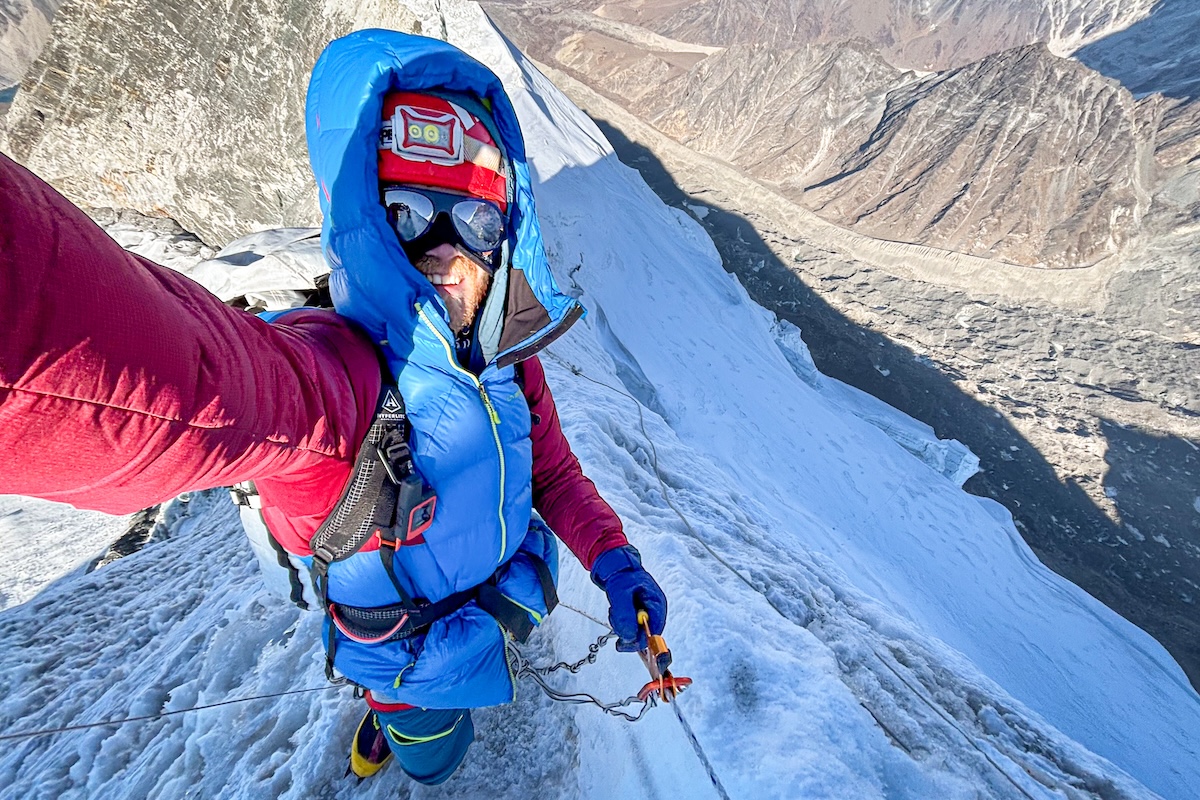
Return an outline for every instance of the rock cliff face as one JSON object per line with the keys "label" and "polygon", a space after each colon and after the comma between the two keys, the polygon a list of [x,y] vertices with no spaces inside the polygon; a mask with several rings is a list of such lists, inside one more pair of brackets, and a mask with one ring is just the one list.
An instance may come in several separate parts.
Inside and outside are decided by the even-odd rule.
{"label": "rock cliff face", "polygon": [[644,49],[596,31],[569,34],[557,51],[556,60],[594,76],[596,83],[607,91],[635,102],[653,102],[661,96],[663,87],[682,77],[703,58],[704,54]]}
{"label": "rock cliff face", "polygon": [[595,32],[573,34],[553,54],[554,61],[578,74],[677,141],[733,164],[833,222],[879,238],[920,244],[1026,266],[1057,268],[1087,266],[1119,251],[1137,231],[1151,199],[1158,104],[1137,102],[1125,88],[1072,60],[1055,56],[1042,44],[997,53],[968,66],[924,77],[892,68],[872,45],[861,41],[783,49],[769,45],[735,45],[699,59],[685,72],[677,54],[646,50]]}
{"label": "rock cliff face", "polygon": [[100,207],[132,208],[146,214],[171,217],[209,243],[219,244],[261,227],[318,225],[319,217],[304,140],[303,98],[309,71],[326,42],[358,27],[381,26],[413,31],[420,27],[417,18],[400,4],[377,0],[297,4],[283,0],[252,0],[230,4],[197,4],[188,0],[111,0],[103,5],[77,0],[63,5],[55,19],[53,39],[27,74],[7,116],[7,137],[0,145],[79,204]]}
{"label": "rock cliff face", "polygon": [[60,4],[59,0],[3,0],[0,4],[0,103],[7,103],[2,93],[18,83],[31,62],[35,59],[49,37],[51,29],[51,20]]}
{"label": "rock cliff face", "polygon": [[1034,45],[988,57],[973,64],[889,92],[880,123],[867,139],[847,153],[831,176],[814,183],[801,200],[825,218],[875,236],[909,241],[1023,265],[1057,268],[1089,265],[1118,251],[1136,231],[1150,201],[1148,190],[1157,120],[1152,109],[1140,107],[1127,90],[1073,61],[1053,56],[1044,46]]}

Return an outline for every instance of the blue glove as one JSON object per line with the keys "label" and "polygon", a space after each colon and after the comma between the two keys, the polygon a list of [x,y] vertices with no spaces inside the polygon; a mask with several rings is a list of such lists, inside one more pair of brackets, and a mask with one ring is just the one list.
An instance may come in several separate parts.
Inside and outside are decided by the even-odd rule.
{"label": "blue glove", "polygon": [[637,623],[637,612],[642,609],[648,611],[650,632],[656,635],[663,633],[667,615],[667,599],[654,578],[642,567],[639,552],[630,544],[605,551],[595,560],[591,572],[592,581],[607,593],[610,605],[609,618],[612,628],[618,635],[617,651],[634,652],[648,648],[647,636]]}

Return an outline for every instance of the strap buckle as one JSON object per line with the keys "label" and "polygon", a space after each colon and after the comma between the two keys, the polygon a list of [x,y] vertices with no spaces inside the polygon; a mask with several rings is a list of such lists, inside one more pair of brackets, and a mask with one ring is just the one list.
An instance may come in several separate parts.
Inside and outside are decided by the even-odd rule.
{"label": "strap buckle", "polygon": [[[389,443],[385,441],[375,447],[376,454],[383,467],[392,483],[400,486],[404,480],[412,474],[412,467],[411,454],[407,444],[402,441],[398,443]],[[397,472],[398,467],[405,474],[403,478]],[[404,458],[396,457],[401,454]]]}
{"label": "strap buckle", "polygon": [[400,484],[397,500],[396,522],[404,527],[403,544],[417,544],[425,542],[422,535],[432,524],[436,507],[436,494],[431,487],[427,487],[419,475],[412,471]]}
{"label": "strap buckle", "polygon": [[424,542],[423,533],[431,526],[433,522],[437,499],[436,495],[432,495],[413,508],[408,517],[406,534],[404,544],[416,544]]}
{"label": "strap buckle", "polygon": [[389,528],[376,528],[376,534],[380,541],[380,546],[395,548],[407,545],[425,544],[423,535],[433,523],[437,504],[437,494],[430,488],[425,486],[421,478],[414,473],[401,482],[396,504],[396,526]]}

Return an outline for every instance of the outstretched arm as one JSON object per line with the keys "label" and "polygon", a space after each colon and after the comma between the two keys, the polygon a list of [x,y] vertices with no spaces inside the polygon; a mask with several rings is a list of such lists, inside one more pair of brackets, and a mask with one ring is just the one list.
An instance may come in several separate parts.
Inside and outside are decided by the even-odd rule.
{"label": "outstretched arm", "polygon": [[274,478],[274,486],[312,485],[318,492],[289,492],[296,517],[321,517],[336,500],[377,401],[380,374],[371,344],[336,314],[307,310],[289,314],[283,324],[271,325],[228,307],[190,279],[124,251],[72,204],[27,170],[0,154],[0,446],[0,493],[26,494],[113,513],[127,513],[189,490],[227,485],[245,479]]}

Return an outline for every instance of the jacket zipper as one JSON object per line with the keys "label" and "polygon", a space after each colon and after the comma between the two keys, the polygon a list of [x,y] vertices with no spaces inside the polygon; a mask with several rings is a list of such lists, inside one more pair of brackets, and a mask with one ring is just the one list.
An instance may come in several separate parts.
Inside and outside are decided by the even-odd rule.
{"label": "jacket zipper", "polygon": [[504,514],[506,467],[502,443],[499,434],[500,418],[483,384],[474,374],[464,369],[457,363],[452,346],[439,330],[419,303],[415,307],[419,316],[435,334],[444,347],[451,367],[468,378],[476,387],[489,419],[499,459],[500,473],[498,515],[501,533],[501,543],[498,564],[502,563],[507,544],[507,532]]}

